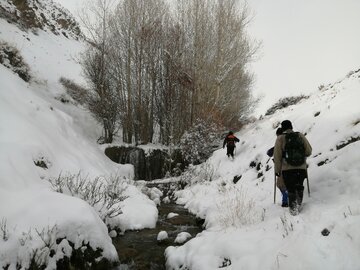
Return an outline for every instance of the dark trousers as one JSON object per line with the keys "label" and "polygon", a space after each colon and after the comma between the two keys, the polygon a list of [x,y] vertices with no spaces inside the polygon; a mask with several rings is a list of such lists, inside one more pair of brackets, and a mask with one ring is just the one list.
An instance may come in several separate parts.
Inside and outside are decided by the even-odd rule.
{"label": "dark trousers", "polygon": [[234,152],[235,146],[233,145],[227,145],[227,156],[235,157],[234,156]]}
{"label": "dark trousers", "polygon": [[291,170],[288,170],[282,171],[282,175],[284,180],[285,185],[288,191],[288,195],[289,205],[292,208],[296,207],[296,205],[301,205],[303,198],[304,187],[303,184],[304,180],[306,177],[306,170],[302,169],[295,169]]}

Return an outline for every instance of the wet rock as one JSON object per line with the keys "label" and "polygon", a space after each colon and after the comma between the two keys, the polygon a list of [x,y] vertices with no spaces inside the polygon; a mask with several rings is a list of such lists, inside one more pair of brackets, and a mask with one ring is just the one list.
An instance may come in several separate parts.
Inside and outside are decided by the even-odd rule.
{"label": "wet rock", "polygon": [[327,236],[331,233],[330,232],[327,228],[324,228],[321,232],[321,233],[323,236]]}
{"label": "wet rock", "polygon": [[235,184],[241,179],[242,175],[235,175],[233,179],[233,183]]}
{"label": "wet rock", "polygon": [[113,161],[117,163],[124,164],[130,164],[134,165],[135,180],[147,180],[160,179],[164,177],[169,173],[175,175],[184,170],[187,164],[182,157],[180,150],[172,150],[172,154],[170,155],[167,150],[157,149],[150,150],[147,154],[141,147],[139,147],[112,146],[105,149],[105,155],[109,157]]}

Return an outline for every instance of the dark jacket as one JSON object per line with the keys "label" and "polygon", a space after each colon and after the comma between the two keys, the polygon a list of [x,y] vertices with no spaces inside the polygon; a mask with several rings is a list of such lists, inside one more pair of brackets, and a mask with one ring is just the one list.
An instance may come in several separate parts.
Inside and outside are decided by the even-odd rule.
{"label": "dark jacket", "polygon": [[[306,162],[299,166],[293,166],[287,163],[285,159],[284,157],[283,159],[283,153],[285,149],[285,136],[288,132],[289,133],[294,131],[290,129],[287,129],[283,134],[278,136],[275,143],[274,150],[275,174],[280,174],[282,169],[284,172],[285,170],[298,169],[306,169],[307,167]],[[302,133],[299,133],[304,143],[305,151],[305,155],[306,157],[310,156],[312,152],[312,148],[310,144],[306,138]]]}
{"label": "dark jacket", "polygon": [[225,145],[230,146],[231,148],[231,146],[235,147],[235,142],[239,142],[240,141],[237,137],[232,134],[228,134],[225,138],[223,143],[223,147],[224,149]]}

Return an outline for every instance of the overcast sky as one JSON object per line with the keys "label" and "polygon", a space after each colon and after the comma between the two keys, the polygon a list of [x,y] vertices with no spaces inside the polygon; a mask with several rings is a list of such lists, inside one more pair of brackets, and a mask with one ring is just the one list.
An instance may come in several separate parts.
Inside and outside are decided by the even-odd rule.
{"label": "overcast sky", "polygon": [[281,97],[308,93],[316,91],[319,85],[331,83],[345,76],[349,71],[360,69],[360,0],[249,0],[248,2],[255,15],[249,30],[250,35],[262,41],[261,58],[252,66],[256,76],[256,82],[254,86],[254,93],[266,95],[257,112],[262,113]]}
{"label": "overcast sky", "polygon": [[[349,71],[360,69],[360,0],[248,0],[248,4],[254,14],[254,18],[248,30],[250,36],[262,41],[262,47],[259,53],[259,59],[251,67],[255,74],[254,94],[264,96],[255,114],[262,114],[275,102],[281,97],[303,94],[316,91],[319,85],[331,83],[345,76]],[[85,0],[56,0],[73,12]]]}

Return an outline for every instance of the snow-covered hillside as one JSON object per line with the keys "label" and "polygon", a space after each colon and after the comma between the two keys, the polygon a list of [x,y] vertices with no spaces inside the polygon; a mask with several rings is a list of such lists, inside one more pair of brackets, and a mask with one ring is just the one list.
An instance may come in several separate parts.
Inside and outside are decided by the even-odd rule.
{"label": "snow-covered hillside", "polygon": [[[192,212],[206,220],[206,230],[182,246],[168,248],[166,252],[168,269],[311,269],[360,269],[360,180],[360,105],[360,71],[356,71],[340,81],[316,91],[307,99],[248,125],[237,135],[241,140],[237,147],[235,161],[228,160],[223,149],[217,150],[206,163],[196,167],[193,171],[180,177],[181,181],[192,184],[177,193],[179,203],[183,203]],[[155,226],[158,214],[154,201],[158,202],[160,193],[153,193],[153,202],[133,184],[133,166],[116,164],[104,156],[103,150],[95,141],[101,134],[101,128],[85,108],[74,104],[59,81],[61,76],[84,84],[78,59],[85,46],[79,35],[64,25],[64,17],[72,21],[53,1],[41,0],[26,2],[40,5],[35,13],[38,19],[30,28],[26,27],[26,18],[17,24],[15,17],[22,13],[10,0],[0,1],[0,13],[10,13],[0,19],[0,45],[4,43],[16,47],[29,67],[31,78],[29,82],[24,81],[10,68],[8,58],[0,68],[0,269],[28,268],[31,263],[47,265],[47,269],[55,269],[57,262],[75,250],[88,247],[102,249],[101,257],[117,262],[118,257],[108,232],[110,226],[121,230],[150,228]],[[313,148],[313,155],[308,159],[311,196],[304,195],[304,208],[299,216],[290,216],[287,209],[280,207],[280,196],[277,190],[277,203],[273,205],[274,179],[272,161],[266,155],[266,150],[274,145],[276,127],[285,119],[291,120],[296,130],[305,133]],[[80,172],[90,180],[119,179],[125,200],[118,202],[124,213],[105,222],[100,208],[91,205],[80,196],[55,192],[48,180],[59,176],[76,175]],[[322,234],[324,228],[330,233],[326,236]]]}
{"label": "snow-covered hillside", "polygon": [[[206,230],[181,247],[170,247],[166,250],[168,269],[175,269],[264,269],[348,269],[356,270],[360,269],[360,179],[360,70],[349,74],[346,78],[313,93],[308,99],[304,99],[297,104],[278,111],[274,114],[248,125],[237,135],[240,139],[234,162],[227,158],[225,149],[217,150],[206,163],[195,170],[197,178],[184,180],[193,183],[190,187],[177,193],[179,203],[184,203],[189,210],[206,220]],[[274,145],[276,129],[285,118],[291,120],[295,130],[305,133],[314,150],[308,161],[308,168],[311,197],[304,193],[304,207],[299,216],[291,216],[287,208],[282,208],[280,195],[277,189],[276,204],[273,204],[274,180],[273,162],[266,156],[266,151]],[[326,237],[326,230],[322,233],[325,228],[330,232]],[[203,181],[204,177],[212,181]]]}
{"label": "snow-covered hillside", "polygon": [[[133,166],[113,163],[106,157],[96,141],[102,130],[86,109],[73,105],[59,81],[60,77],[68,78],[84,84],[78,59],[85,46],[84,42],[69,29],[61,28],[63,15],[53,1],[27,1],[40,6],[34,9],[37,13],[42,9],[47,15],[38,14],[47,23],[42,27],[33,26],[28,30],[8,18],[4,12],[20,13],[10,1],[1,1],[0,36],[0,43],[5,43],[18,49],[25,62],[29,67],[31,78],[30,82],[26,82],[9,68],[9,62],[5,59],[4,65],[0,65],[0,257],[0,269],[9,266],[11,270],[19,266],[28,268],[31,263],[48,265],[48,269],[55,269],[57,260],[70,255],[72,251],[88,244],[94,251],[98,248],[103,250],[101,256],[112,261],[118,261],[118,256],[109,236],[107,227],[99,214],[99,210],[77,197],[54,192],[48,180],[63,175],[77,175],[79,172],[91,182],[97,177],[101,179],[121,179],[125,200],[120,203],[123,214],[108,221],[108,225],[124,230],[136,228],[154,227],[157,219],[156,204],[132,185]],[[135,212],[142,208],[146,214]],[[64,104],[64,97],[70,101]]]}

